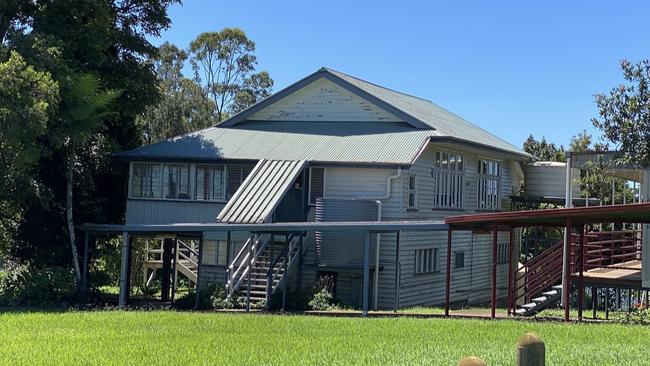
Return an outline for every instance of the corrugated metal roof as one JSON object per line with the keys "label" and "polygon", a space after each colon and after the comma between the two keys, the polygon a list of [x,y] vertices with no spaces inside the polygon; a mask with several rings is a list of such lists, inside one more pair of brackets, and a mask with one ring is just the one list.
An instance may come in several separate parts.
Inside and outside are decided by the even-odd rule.
{"label": "corrugated metal roof", "polygon": [[527,155],[523,150],[513,145],[430,101],[386,88],[332,69],[324,69],[328,72],[363,90],[388,104],[397,108],[438,131],[441,135],[492,147],[522,155]]}
{"label": "corrugated metal roof", "polygon": [[[196,159],[214,160],[219,159],[252,160],[266,159],[283,160],[307,160],[315,162],[332,163],[383,164],[407,165],[411,164],[427,141],[435,138],[456,140],[517,155],[525,159],[531,158],[525,152],[458,116],[427,100],[391,90],[331,69],[322,68],[317,72],[297,82],[224,122],[220,126],[206,129],[121,153],[116,155],[128,159]],[[248,116],[322,77],[330,79],[404,119],[405,123],[399,123],[275,122],[267,121],[256,123],[246,120]]]}
{"label": "corrugated metal roof", "polygon": [[235,223],[262,223],[267,222],[284,195],[304,168],[306,164],[305,161],[260,160],[240,187],[219,214],[216,222]]}
{"label": "corrugated metal roof", "polygon": [[209,160],[221,159],[254,160],[266,159],[275,160],[305,160],[313,162],[403,165],[410,165],[431,136],[438,136],[437,131],[408,128],[403,124],[394,124],[382,123],[380,127],[375,123],[324,123],[260,122],[241,125],[231,128],[215,127],[181,136],[118,154],[118,156],[133,160],[142,159],[186,159]]}

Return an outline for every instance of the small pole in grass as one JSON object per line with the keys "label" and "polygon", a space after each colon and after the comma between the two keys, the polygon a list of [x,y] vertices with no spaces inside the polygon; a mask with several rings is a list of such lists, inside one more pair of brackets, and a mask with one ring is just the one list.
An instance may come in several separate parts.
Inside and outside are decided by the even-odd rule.
{"label": "small pole in grass", "polygon": [[457,365],[460,366],[487,366],[487,364],[481,359],[477,357],[471,356],[472,357],[467,357],[460,361],[461,362]]}
{"label": "small pole in grass", "polygon": [[538,336],[533,333],[525,333],[518,341],[516,355],[516,366],[545,366],[545,345],[543,340]]}

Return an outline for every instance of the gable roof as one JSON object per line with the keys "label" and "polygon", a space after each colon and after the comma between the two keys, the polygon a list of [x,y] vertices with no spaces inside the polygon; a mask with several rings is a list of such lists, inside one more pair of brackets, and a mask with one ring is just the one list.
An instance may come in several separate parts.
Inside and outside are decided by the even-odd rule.
{"label": "gable roof", "polygon": [[[427,100],[391,90],[331,69],[322,68],[316,72],[261,101],[217,126],[175,137],[153,144],[116,154],[120,158],[132,160],[256,160],[264,159],[281,160],[302,160],[319,163],[345,163],[383,165],[412,165],[428,141],[448,141],[468,144],[511,154],[525,161],[532,157],[520,149]],[[250,116],[321,78],[325,78],[396,116],[405,122],[376,123],[368,122],[268,122],[247,120]]]}
{"label": "gable roof", "polygon": [[436,130],[438,138],[462,141],[530,158],[530,156],[521,149],[515,146],[428,100],[392,90],[329,68],[321,68],[321,69],[271,96],[237,115],[223,122],[220,126],[231,127],[248,119],[251,115],[300,89],[320,78],[325,78],[371,102],[402,119],[415,128]]}

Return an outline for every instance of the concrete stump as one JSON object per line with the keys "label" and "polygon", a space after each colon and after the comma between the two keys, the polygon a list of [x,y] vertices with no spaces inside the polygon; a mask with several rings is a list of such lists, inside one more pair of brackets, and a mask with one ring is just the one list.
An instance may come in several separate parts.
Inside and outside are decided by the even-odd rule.
{"label": "concrete stump", "polygon": [[519,339],[517,344],[516,363],[517,366],[545,366],[545,345],[542,339],[538,336],[532,333],[527,333]]}

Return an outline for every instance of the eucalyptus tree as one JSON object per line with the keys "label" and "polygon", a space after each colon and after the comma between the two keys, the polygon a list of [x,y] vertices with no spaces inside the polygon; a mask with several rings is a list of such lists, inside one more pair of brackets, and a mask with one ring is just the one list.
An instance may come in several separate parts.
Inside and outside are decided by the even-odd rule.
{"label": "eucalyptus tree", "polygon": [[189,48],[195,80],[202,85],[207,95],[211,98],[215,105],[215,119],[219,122],[231,115],[240,111],[270,95],[273,84],[273,80],[267,72],[256,73],[257,60],[255,54],[255,43],[246,36],[245,32],[238,28],[225,28],[221,31],[202,33],[192,41]]}

